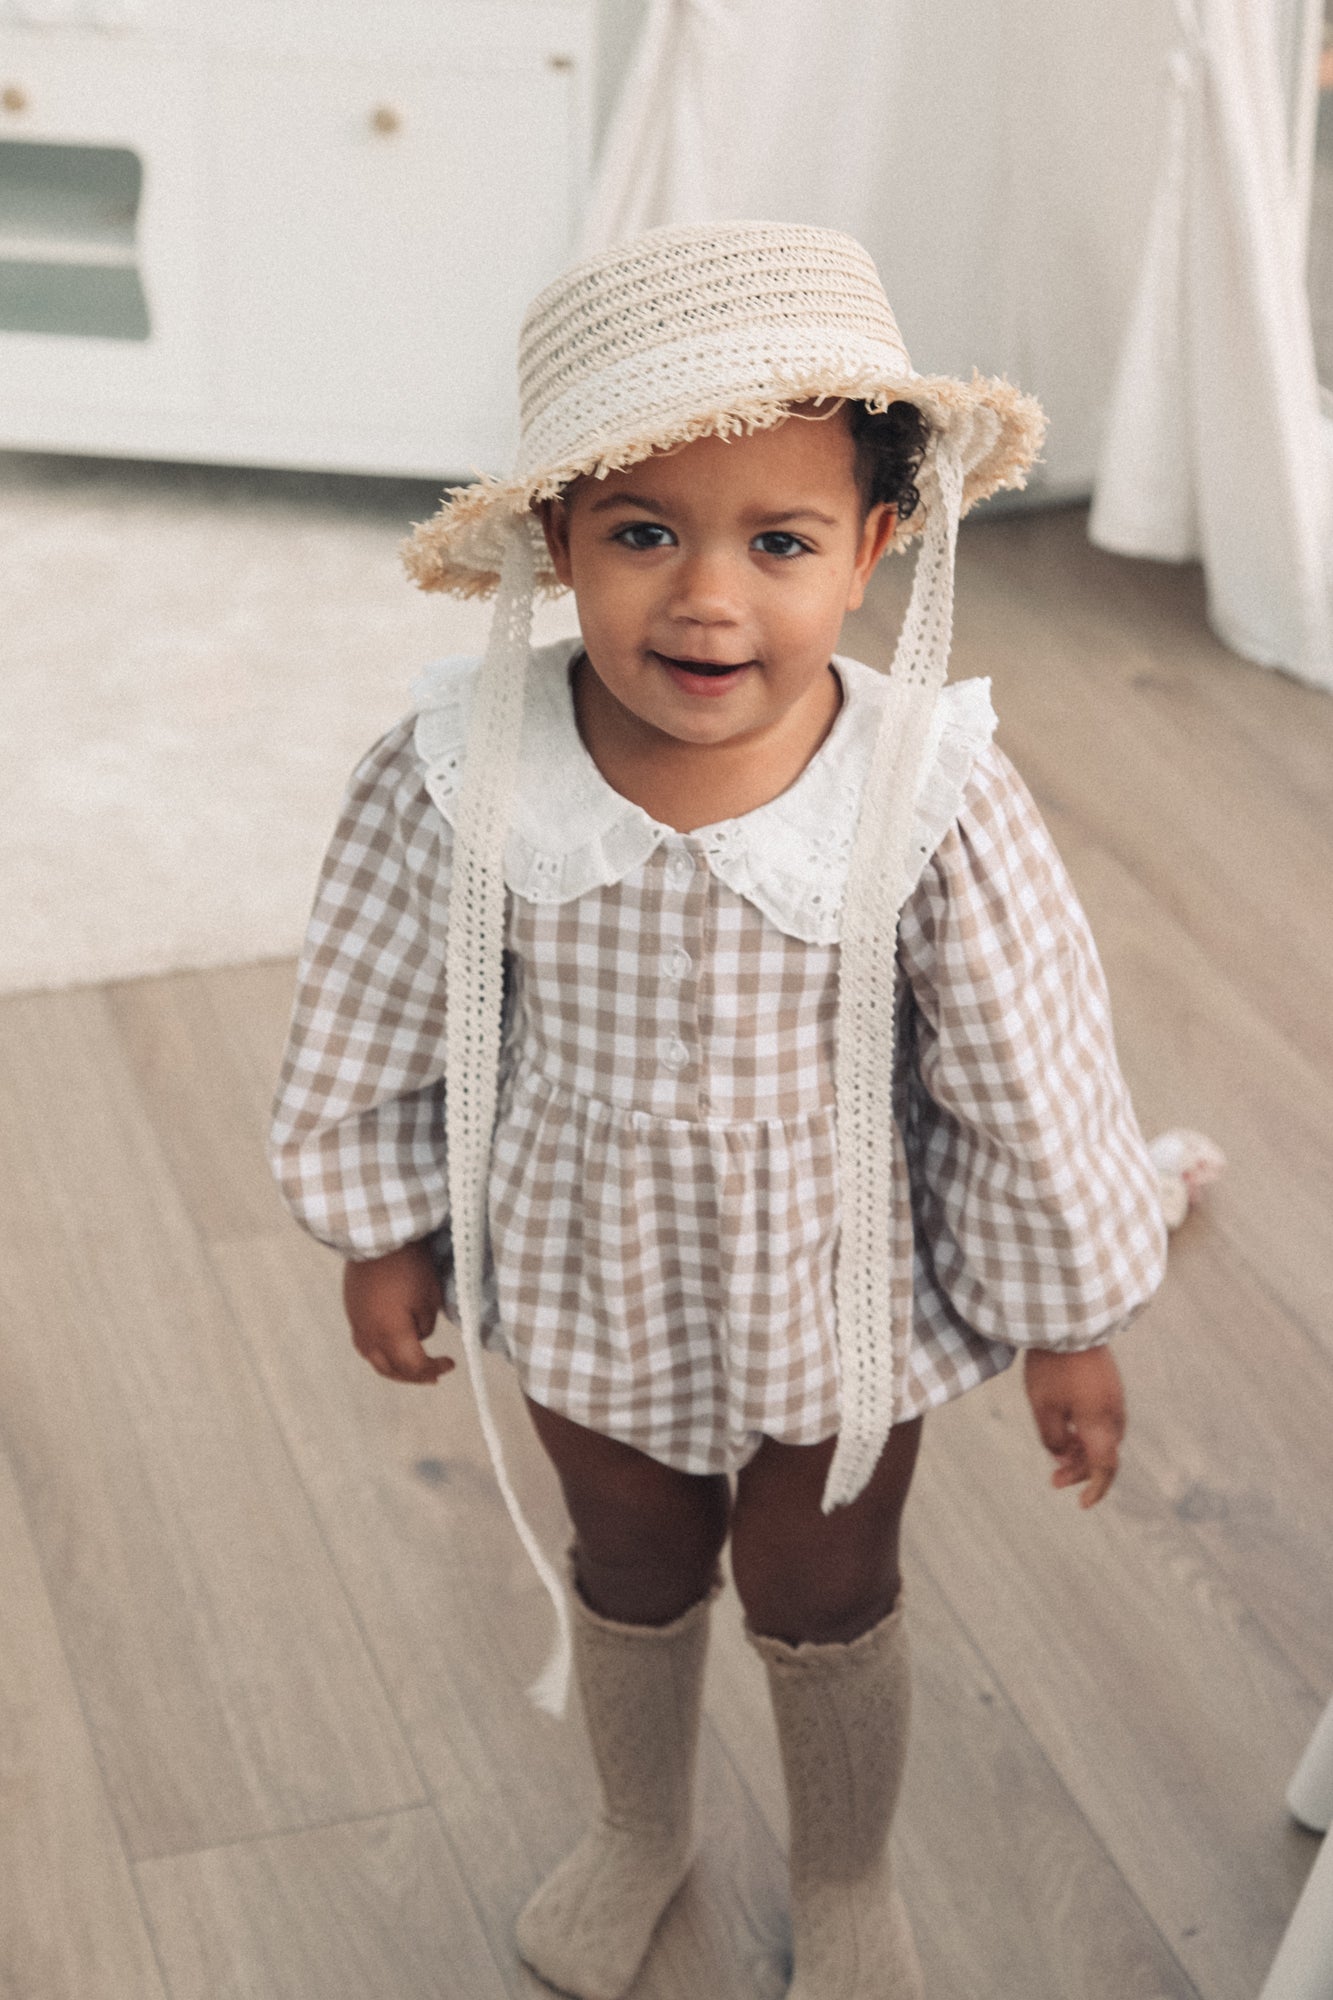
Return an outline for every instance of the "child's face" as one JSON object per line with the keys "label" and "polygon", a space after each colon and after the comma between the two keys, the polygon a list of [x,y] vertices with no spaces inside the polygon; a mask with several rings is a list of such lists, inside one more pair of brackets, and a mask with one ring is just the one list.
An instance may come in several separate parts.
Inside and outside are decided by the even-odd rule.
{"label": "child's face", "polygon": [[563,499],[543,509],[543,522],[555,572],[574,591],[588,660],[603,688],[648,737],[701,746],[761,741],[769,728],[829,713],[831,660],[845,612],[860,605],[868,579],[893,529],[893,509],[879,505],[866,514],[856,480],[853,442],[845,414],[820,420],[793,417],[770,429],[726,440],[706,437],[603,478],[578,480]]}

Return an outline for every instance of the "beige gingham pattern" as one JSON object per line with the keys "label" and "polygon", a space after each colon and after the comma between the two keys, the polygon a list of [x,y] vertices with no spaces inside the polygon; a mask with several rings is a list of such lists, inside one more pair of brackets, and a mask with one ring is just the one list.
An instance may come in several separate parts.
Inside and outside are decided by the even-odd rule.
{"label": "beige gingham pattern", "polygon": [[1076,1347],[1087,1343],[1080,1329],[1124,1323],[1161,1279],[1166,1247],[1160,1192],[1116,1059],[1105,980],[1085,916],[1031,797],[1004,755],[992,746],[979,761],[964,810],[946,836],[899,922],[899,956],[915,995],[906,1126],[918,1237],[933,1280],[928,1289],[977,1333],[1017,1345]]}
{"label": "beige gingham pattern", "polygon": [[[793,940],[711,872],[701,840],[676,834],[619,881],[561,905],[509,900],[510,997],[507,1058],[492,1158],[485,1339],[508,1353],[534,1399],[692,1473],[734,1469],[765,1435],[809,1443],[838,1429],[838,1391],[832,1279],[838,1220],[834,1102],[837,948]],[[1020,1345],[1077,1348],[1105,1339],[1146,1302],[1161,1278],[1165,1242],[1155,1178],[1115,1058],[1104,981],[1083,914],[1032,800],[1000,751],[979,755],[961,810],[910,898],[901,920],[896,1206],[891,1256],[914,1276],[915,1312],[904,1417],[944,1402],[1002,1369]],[[445,1228],[442,978],[450,832],[427,799],[405,724],[376,747],[356,773],[315,902],[275,1111],[273,1165],[293,1210],[315,1236],[352,1256],[373,1255]]]}
{"label": "beige gingham pattern", "polygon": [[450,835],[423,791],[408,720],[381,740],[354,771],[324,864],[307,932],[274,1108],[269,1153],[282,1191],[296,1216],[316,1237],[352,1257],[369,1257],[431,1233],[449,1215],[444,1140],[444,929],[448,897]]}

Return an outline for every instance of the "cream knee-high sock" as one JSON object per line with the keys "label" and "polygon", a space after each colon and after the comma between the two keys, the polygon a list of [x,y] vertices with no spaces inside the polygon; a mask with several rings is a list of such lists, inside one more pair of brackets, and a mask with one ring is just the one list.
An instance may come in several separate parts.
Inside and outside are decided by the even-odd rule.
{"label": "cream knee-high sock", "polygon": [[591,1830],[534,1895],[518,1919],[516,1933],[520,1955],[544,1980],[581,2000],[617,2000],[632,1985],[665,1908],[680,1887],[692,1861],[692,1792],[710,1608],[715,1589],[668,1626],[629,1626],[601,1619],[573,1591],[575,1671],[601,1791],[601,1811]]}
{"label": "cream knee-high sock", "polygon": [[790,1809],[790,1865],[795,1971],[787,2000],[921,2000],[924,1988],[909,1923],[893,1881],[888,1839],[906,1755],[910,1702],[908,1645],[901,1596],[894,1610],[870,1631],[848,1644],[793,1646],[746,1631],[767,1668]]}

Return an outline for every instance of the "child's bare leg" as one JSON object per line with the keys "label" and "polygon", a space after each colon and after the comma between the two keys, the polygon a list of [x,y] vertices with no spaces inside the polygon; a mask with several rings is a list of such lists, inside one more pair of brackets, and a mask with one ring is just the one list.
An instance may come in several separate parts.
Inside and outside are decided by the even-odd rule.
{"label": "child's bare leg", "polygon": [[767,1669],[789,1799],[794,1976],[787,2000],[921,2000],[921,1974],[907,1917],[892,1878],[889,1833],[906,1754],[910,1691],[908,1656],[898,1570],[899,1528],[920,1438],[920,1420],[894,1430],[867,1489],[848,1506],[825,1516],[819,1506],[833,1444],[804,1448],[765,1443],[741,1477],[733,1525],[733,1566],[754,1643]]}
{"label": "child's bare leg", "polygon": [[633,1983],[658,1921],[682,1881],[692,1858],[691,1798],[709,1612],[730,1503],[727,1481],[677,1473],[630,1449],[530,1403],[533,1422],[561,1480],[575,1531],[574,1645],[577,1678],[601,1791],[601,1812],[589,1833],[534,1896],[518,1919],[517,1938],[522,1957],[552,1984],[587,2000],[615,2000]]}
{"label": "child's bare leg", "polygon": [[601,1617],[632,1625],[661,1625],[675,1619],[709,1592],[727,1531],[731,1497],[725,1476],[682,1474],[629,1447],[529,1401],[528,1407],[537,1434],[558,1475],[574,1529],[575,1569],[578,1589],[586,1604]]}
{"label": "child's bare leg", "polygon": [[732,1569],[749,1624],[754,1631],[788,1642],[847,1642],[868,1630],[891,1610],[899,1593],[899,1528],[919,1449],[922,1418],[895,1426],[869,1483],[856,1500],[825,1515],[820,1502],[836,1440],[796,1447],[766,1438],[739,1476],[732,1520]]}

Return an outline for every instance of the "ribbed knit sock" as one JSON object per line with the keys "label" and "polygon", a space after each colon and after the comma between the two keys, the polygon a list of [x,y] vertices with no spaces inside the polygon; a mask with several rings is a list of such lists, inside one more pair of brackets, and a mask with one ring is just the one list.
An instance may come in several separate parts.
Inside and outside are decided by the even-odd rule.
{"label": "ribbed knit sock", "polygon": [[601,1791],[601,1810],[595,1825],[534,1896],[518,1918],[516,1933],[520,1955],[544,1980],[581,2000],[620,2000],[637,1975],[659,1920],[685,1878],[693,1858],[691,1802],[711,1595],[665,1627],[635,1627],[602,1620],[574,1593],[574,1667]]}
{"label": "ribbed knit sock", "polygon": [[872,1630],[846,1645],[790,1644],[747,1633],[767,1668],[789,1802],[792,1921],[795,1969],[787,2000],[923,2000],[922,1976],[907,1916],[893,1881],[888,1839],[906,1755],[910,1700],[908,1647],[902,1601]]}

